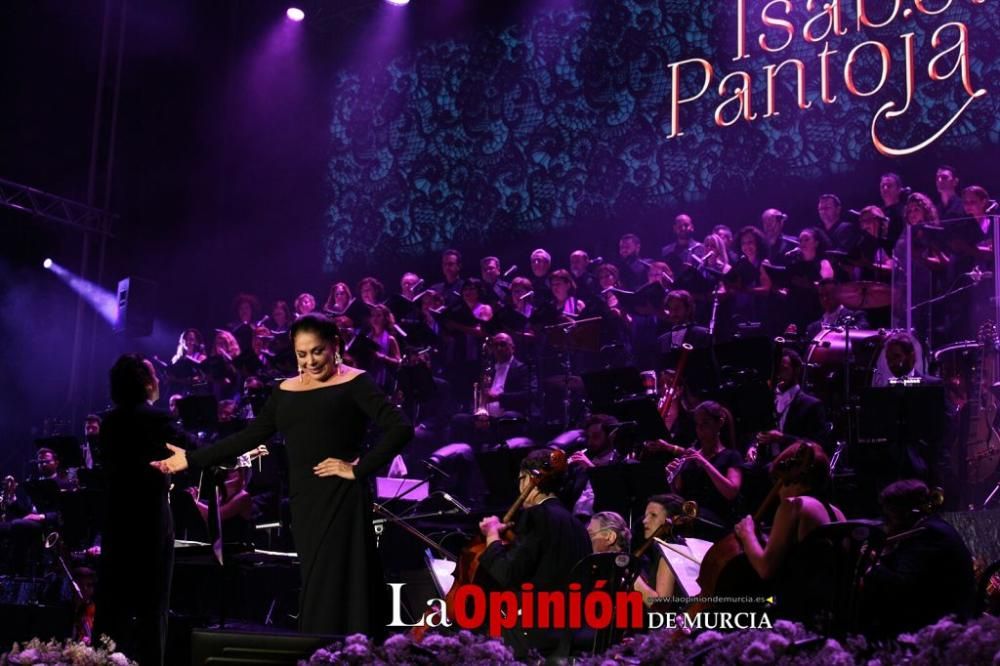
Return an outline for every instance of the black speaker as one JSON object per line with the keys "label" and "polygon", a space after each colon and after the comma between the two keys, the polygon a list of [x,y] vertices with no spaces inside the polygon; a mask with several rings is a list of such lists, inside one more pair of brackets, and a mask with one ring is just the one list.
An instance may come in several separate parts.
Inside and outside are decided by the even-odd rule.
{"label": "black speaker", "polygon": [[272,633],[256,631],[196,630],[192,632],[191,644],[192,650],[192,666],[205,666],[227,664],[270,666],[296,666],[300,660],[307,660],[318,649],[326,646],[343,637],[309,634],[285,633]]}
{"label": "black speaker", "polygon": [[117,293],[118,311],[113,330],[128,337],[144,337],[152,334],[156,305],[156,283],[146,279],[132,276],[119,280]]}

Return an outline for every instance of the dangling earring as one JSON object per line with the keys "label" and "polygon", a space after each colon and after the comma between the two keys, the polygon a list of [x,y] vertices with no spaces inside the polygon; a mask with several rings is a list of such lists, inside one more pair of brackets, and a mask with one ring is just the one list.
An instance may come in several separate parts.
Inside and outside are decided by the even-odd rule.
{"label": "dangling earring", "polygon": [[343,359],[341,354],[339,350],[337,352],[336,350],[334,357],[334,361],[335,365],[339,368],[339,366],[343,363]]}
{"label": "dangling earring", "polygon": [[305,366],[300,366],[299,369],[299,379],[300,383],[304,383],[305,370]]}

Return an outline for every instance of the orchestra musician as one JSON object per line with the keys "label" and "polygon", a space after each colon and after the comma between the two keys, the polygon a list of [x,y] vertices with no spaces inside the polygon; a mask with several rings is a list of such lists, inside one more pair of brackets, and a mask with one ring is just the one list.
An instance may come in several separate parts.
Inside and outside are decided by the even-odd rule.
{"label": "orchestra musician", "polygon": [[879,499],[885,519],[886,543],[877,551],[880,555],[863,576],[861,626],[871,635],[878,637],[893,637],[900,633],[920,629],[949,614],[957,615],[960,621],[971,613],[975,585],[972,557],[961,536],[952,526],[933,512],[935,502],[929,489],[922,481],[908,479],[892,483],[881,492]]}
{"label": "orchestra musician", "polygon": [[829,424],[826,418],[825,409],[821,400],[805,392],[801,384],[804,367],[802,359],[796,351],[787,348],[782,350],[777,373],[778,382],[775,388],[774,407],[778,429],[757,436],[757,446],[752,446],[747,455],[752,459],[760,458],[765,461],[774,459],[778,452],[775,447],[787,444],[791,438],[800,438],[823,443],[824,448],[830,446],[828,439]]}
{"label": "orchestra musician", "polygon": [[801,440],[786,447],[771,463],[772,476],[778,475],[779,489],[779,504],[766,542],[759,537],[752,516],[746,516],[736,524],[734,531],[755,573],[776,590],[781,616],[805,621],[812,615],[830,606],[816,601],[831,598],[830,581],[819,574],[832,552],[832,546],[821,539],[810,537],[819,526],[845,520],[843,512],[826,499],[830,490],[830,463],[823,449],[815,443]]}
{"label": "orchestra musician", "polygon": [[845,307],[838,298],[838,283],[832,278],[821,279],[818,285],[818,291],[819,305],[823,312],[819,319],[809,324],[806,328],[806,340],[813,340],[823,329],[850,326],[860,329],[868,329],[868,320],[863,310],[854,311]]}
{"label": "orchestra musician", "polygon": [[[539,449],[528,454],[521,463],[518,479],[519,491],[528,493],[515,524],[513,541],[506,543],[500,538],[505,527],[497,516],[487,516],[478,525],[486,541],[486,549],[480,557],[480,568],[490,575],[502,590],[519,590],[523,583],[531,583],[536,591],[566,590],[574,564],[591,552],[591,543],[586,529],[559,500],[557,495],[565,480],[565,473],[540,474],[549,464],[551,449]],[[567,655],[569,647],[569,636],[563,631],[533,630],[528,632],[516,631],[504,635],[519,654],[526,654],[529,645],[550,657]]]}
{"label": "orchestra musician", "polygon": [[620,553],[625,553],[629,552],[631,540],[631,531],[622,516],[615,512],[606,511],[593,514],[587,526],[587,531],[591,541],[592,548],[594,553],[603,553],[607,552]]}
{"label": "orchestra musician", "polygon": [[910,188],[904,188],[901,176],[892,172],[887,172],[882,175],[879,182],[879,190],[882,201],[881,209],[887,217],[887,225],[884,237],[887,242],[887,248],[893,248],[901,235],[904,228],[903,211],[905,204],[905,199],[909,196]]}
{"label": "orchestra musician", "polygon": [[[708,538],[719,536],[731,527],[734,519],[733,510],[742,485],[742,457],[732,446],[735,439],[733,419],[728,409],[713,401],[704,401],[696,407],[693,414],[696,429],[697,441],[688,453],[675,459],[666,466],[668,480],[672,479],[672,490],[685,499],[697,502],[700,516],[706,520],[699,521],[698,527]],[[724,430],[726,434],[726,442],[721,438]]]}
{"label": "orchestra musician", "polygon": [[685,344],[690,344],[696,349],[703,349],[711,346],[711,337],[707,329],[694,323],[695,306],[693,297],[690,293],[684,290],[669,291],[666,297],[668,331],[659,337],[659,345],[661,353],[667,353],[679,349]]}
{"label": "orchestra musician", "polygon": [[[661,599],[673,596],[675,592],[676,579],[660,548],[654,542],[644,551],[640,575],[636,577],[633,586],[635,590],[641,593],[646,604],[650,605]],[[668,523],[672,518],[682,515],[683,498],[673,494],[660,494],[649,497],[642,520],[643,537],[647,542],[657,537],[669,542],[677,540],[677,536],[669,529]]]}

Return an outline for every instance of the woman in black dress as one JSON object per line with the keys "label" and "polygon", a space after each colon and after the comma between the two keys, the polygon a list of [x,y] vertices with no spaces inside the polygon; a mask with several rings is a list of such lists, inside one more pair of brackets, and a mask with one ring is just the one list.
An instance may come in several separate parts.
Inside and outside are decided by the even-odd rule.
{"label": "woman in black dress", "polygon": [[[285,435],[288,456],[293,536],[301,564],[300,631],[311,633],[341,634],[361,632],[377,636],[384,631],[387,616],[386,594],[371,522],[371,500],[364,480],[391,460],[411,438],[414,431],[402,412],[390,404],[367,373],[341,364],[342,342],[334,322],[320,315],[305,315],[292,324],[290,333],[300,371],[299,378],[285,380],[276,388],[258,418],[243,431],[190,454],[172,446],[173,457],[153,464],[165,473],[181,471],[189,466],[204,467],[254,448],[279,431]],[[383,434],[377,446],[358,459],[369,420],[375,422]]]}

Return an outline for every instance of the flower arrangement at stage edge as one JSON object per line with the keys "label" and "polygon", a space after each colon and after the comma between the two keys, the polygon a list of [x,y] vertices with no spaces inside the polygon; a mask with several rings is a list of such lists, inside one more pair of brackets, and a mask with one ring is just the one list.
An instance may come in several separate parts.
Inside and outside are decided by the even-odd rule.
{"label": "flower arrangement at stage edge", "polygon": [[35,665],[96,666],[137,666],[136,662],[129,660],[123,653],[116,651],[115,643],[105,636],[101,636],[101,647],[93,647],[84,643],[70,640],[62,642],[52,640],[46,641],[36,638],[22,645],[15,643],[10,652],[3,654],[0,658],[0,666],[28,664]]}
{"label": "flower arrangement at stage edge", "polygon": [[394,634],[379,646],[366,636],[359,634],[349,636],[342,642],[337,642],[315,652],[308,662],[302,661],[300,665],[315,666],[326,664],[367,664],[384,665],[397,664],[420,665],[441,665],[484,666],[495,664],[519,664],[514,658],[512,650],[500,641],[466,631],[461,631],[455,634],[429,634],[419,643],[415,643],[408,634]]}

